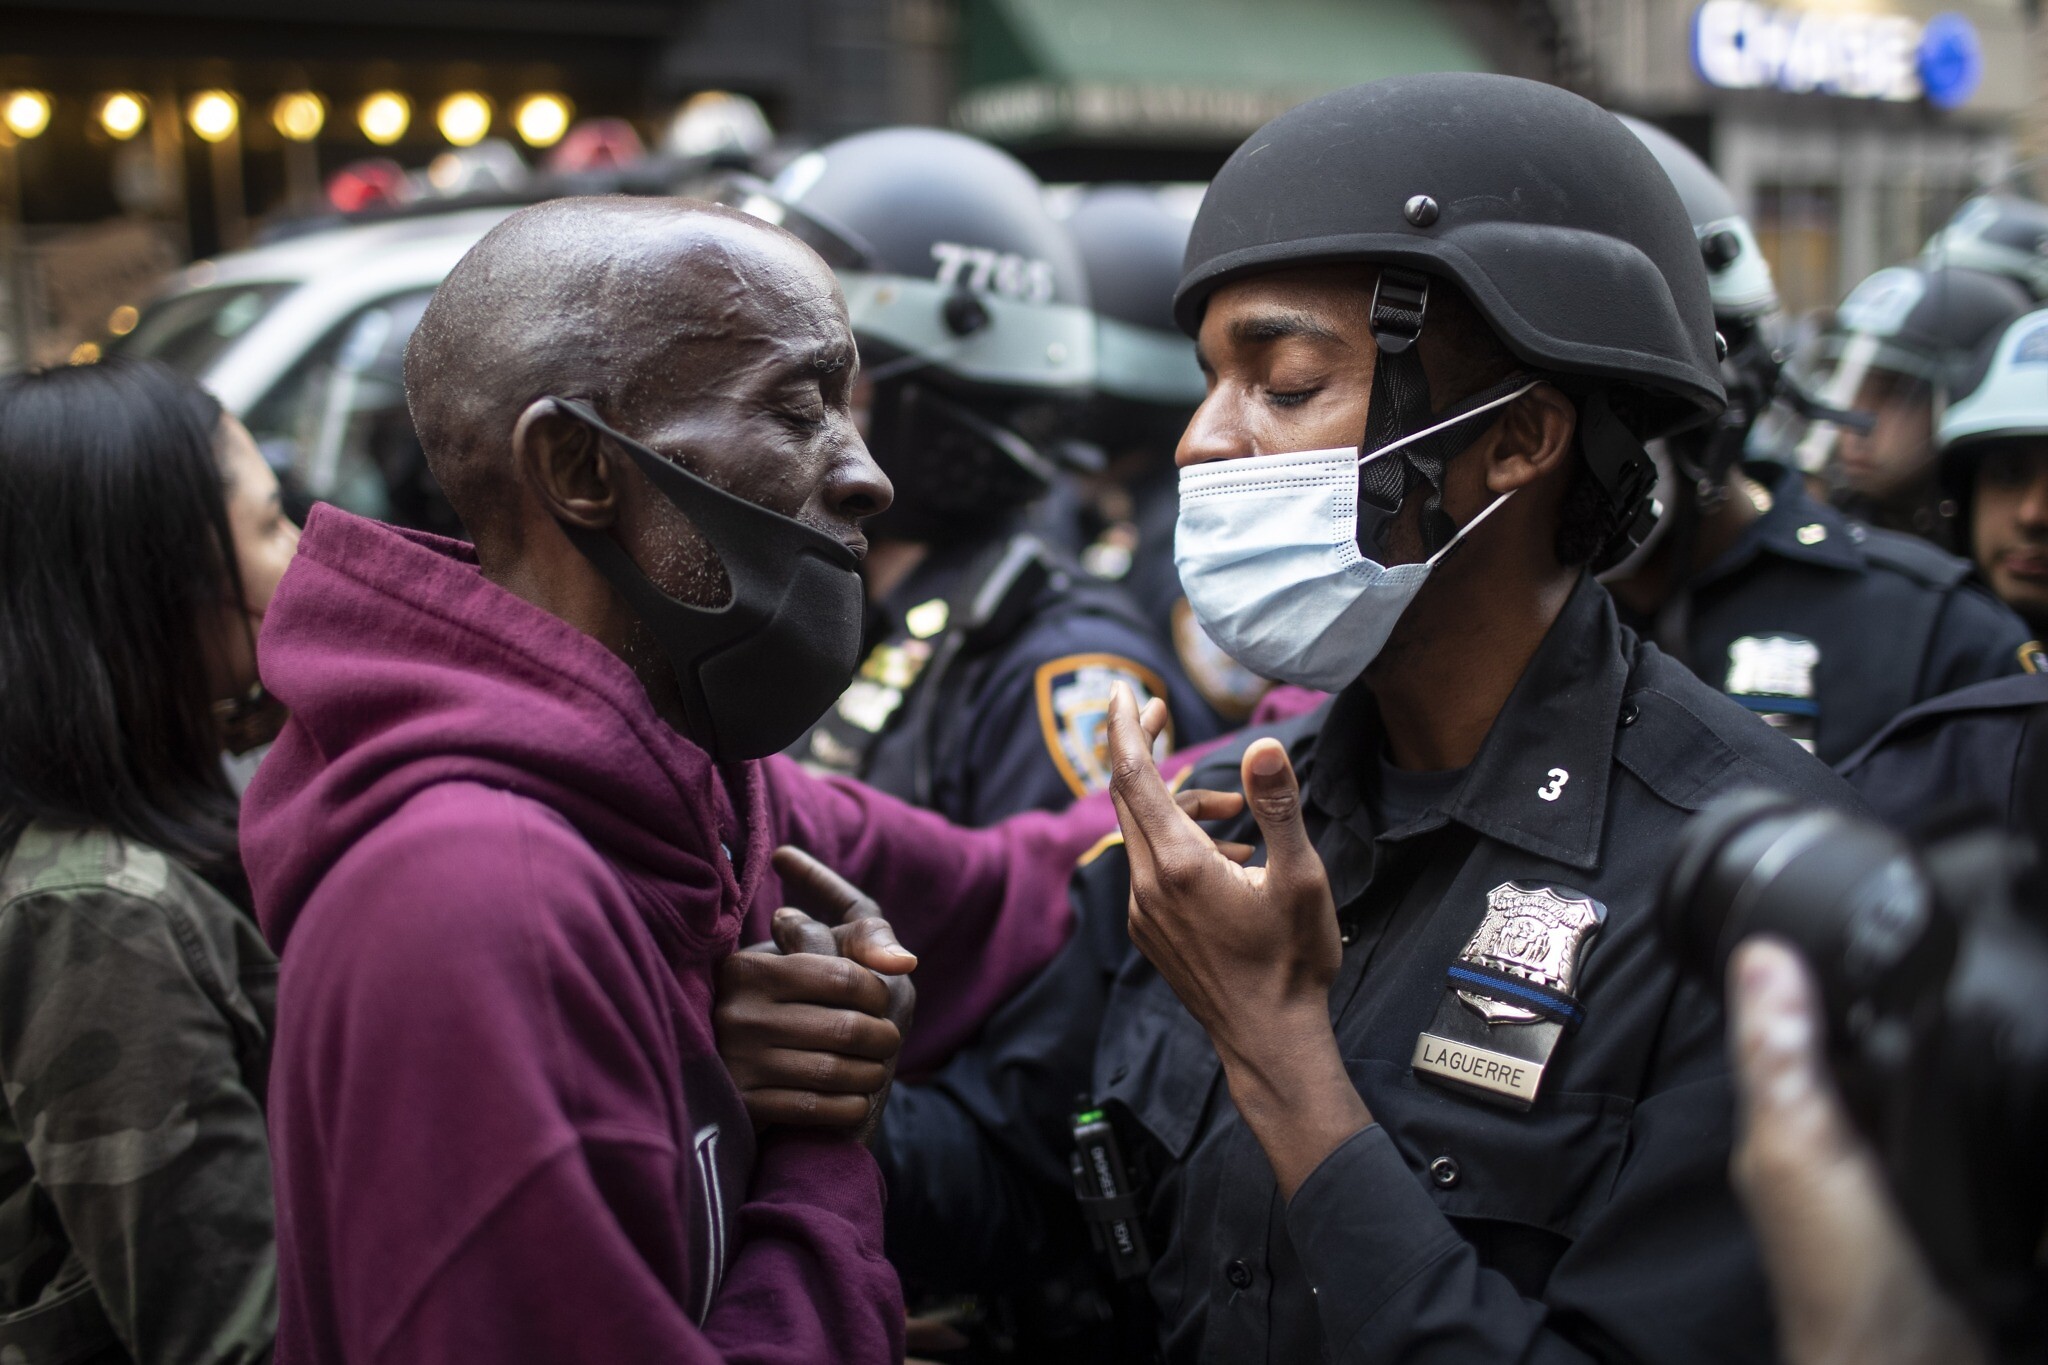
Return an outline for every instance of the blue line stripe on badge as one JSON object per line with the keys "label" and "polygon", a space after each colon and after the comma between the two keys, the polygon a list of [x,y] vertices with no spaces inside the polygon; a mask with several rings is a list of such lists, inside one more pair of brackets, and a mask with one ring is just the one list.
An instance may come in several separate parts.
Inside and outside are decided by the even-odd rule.
{"label": "blue line stripe on badge", "polygon": [[1583,1007],[1569,997],[1541,986],[1519,981],[1505,973],[1497,973],[1473,968],[1461,963],[1454,963],[1447,970],[1447,974],[1453,981],[1476,988],[1483,993],[1509,996],[1570,1027],[1574,1027],[1583,1022],[1585,1015]]}

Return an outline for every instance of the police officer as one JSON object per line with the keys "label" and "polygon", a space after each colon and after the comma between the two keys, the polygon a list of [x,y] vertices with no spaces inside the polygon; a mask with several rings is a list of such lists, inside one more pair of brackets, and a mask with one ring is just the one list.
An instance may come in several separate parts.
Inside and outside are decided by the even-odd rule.
{"label": "police officer", "polygon": [[1097,324],[1097,375],[1081,432],[1106,454],[1105,468],[1084,482],[1075,531],[1085,567],[1122,585],[1148,620],[1169,637],[1176,659],[1204,701],[1223,723],[1242,724],[1270,685],[1217,649],[1192,618],[1173,561],[1173,535],[1178,503],[1173,452],[1205,388],[1191,341],[1175,324],[1171,309],[1191,222],[1168,208],[1155,192],[1134,186],[1102,186],[1085,192],[1065,222],[1086,269]]}
{"label": "police officer", "polygon": [[2031,306],[2026,292],[2010,280],[1963,267],[1922,263],[1881,269],[1857,286],[1842,303],[1831,326],[1791,364],[1798,382],[1827,405],[1864,415],[1871,425],[1863,432],[1824,419],[1777,422],[1760,435],[1766,453],[1826,483],[1831,501],[1869,525],[1915,534],[1947,549],[1955,549],[1954,510],[1941,496],[1935,471],[1934,425],[1940,405],[1949,401],[1983,345]]}
{"label": "police officer", "polygon": [[2010,326],[1986,355],[1980,379],[1943,414],[1938,430],[1942,486],[1958,508],[1958,523],[1966,532],[1965,547],[1998,595],[2025,618],[2034,630],[2048,635],[2048,382],[2048,309],[2027,315]]}
{"label": "police officer", "polygon": [[1052,444],[1094,374],[1095,338],[1085,278],[1069,238],[1043,207],[1040,184],[1020,163],[982,142],[937,129],[895,128],[851,136],[794,160],[769,187],[738,186],[726,197],[800,235],[836,267],[864,365],[864,438],[896,490],[891,510],[867,523],[871,546],[864,568],[871,608],[866,657],[848,691],[792,751],[816,769],[853,776],[966,824],[983,825],[1025,809],[1060,807],[1107,784],[1102,731],[1111,688],[1117,681],[1170,703],[1178,727],[1167,742],[1206,738],[1212,724],[1136,609],[1113,587],[1097,582],[1023,524],[1023,510],[1056,476]]}
{"label": "police officer", "polygon": [[1666,509],[1651,545],[1606,580],[1626,620],[1667,652],[1831,764],[1846,758],[1894,716],[1922,700],[1980,680],[2015,672],[2027,628],[1994,601],[1966,563],[1913,536],[1865,527],[1809,496],[1798,472],[1770,463],[1740,464],[1751,425],[1780,382],[1769,330],[1778,305],[1768,265],[1727,190],[1699,158],[1660,129],[1624,119],[1663,167],[1686,204],[1708,273],[1716,320],[1727,350],[1720,369],[1730,402],[1716,422],[1668,437],[1662,451],[1672,477],[1659,482]]}
{"label": "police officer", "polygon": [[1553,87],[1496,75],[1436,74],[1378,81],[1308,102],[1260,129],[1220,171],[1196,220],[1175,314],[1198,338],[1212,387],[1183,441],[1177,555],[1188,599],[1211,636],[1259,673],[1339,691],[1324,708],[1204,759],[1176,807],[1145,756],[1145,735],[1164,718],[1119,695],[1110,722],[1124,839],[1077,875],[1078,937],[931,1086],[895,1096],[877,1149],[890,1183],[891,1250],[910,1271],[967,1285],[1015,1271],[1040,1242],[1061,1255],[1089,1222],[1168,1361],[1763,1360],[1771,1351],[1763,1282],[1726,1180],[1730,1099],[1717,1010],[1664,949],[1650,912],[1669,843],[1690,811],[1735,786],[1764,786],[1828,805],[1851,799],[1839,778],[1621,626],[1589,571],[1641,533],[1652,471],[1642,440],[1712,417],[1722,405],[1706,276],[1686,212],[1652,156],[1606,111]]}

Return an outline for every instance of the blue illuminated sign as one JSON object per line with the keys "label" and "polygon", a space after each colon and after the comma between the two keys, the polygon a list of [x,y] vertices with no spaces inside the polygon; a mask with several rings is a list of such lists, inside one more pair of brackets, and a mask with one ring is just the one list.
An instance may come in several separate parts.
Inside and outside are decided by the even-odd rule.
{"label": "blue illuminated sign", "polygon": [[1781,8],[1755,0],[1706,0],[1695,12],[1692,28],[1692,60],[1703,81],[1718,88],[1776,90],[1898,102],[1926,99],[1941,109],[1966,104],[1982,77],[1982,51],[1975,29],[1961,14],[1942,14],[1924,24],[1902,15]]}

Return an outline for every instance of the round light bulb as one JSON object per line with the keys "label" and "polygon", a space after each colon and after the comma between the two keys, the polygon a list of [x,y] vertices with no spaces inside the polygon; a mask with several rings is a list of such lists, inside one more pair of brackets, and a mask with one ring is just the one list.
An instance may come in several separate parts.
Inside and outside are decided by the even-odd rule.
{"label": "round light bulb", "polygon": [[100,103],[98,117],[103,130],[115,140],[126,141],[140,131],[146,119],[147,107],[142,97],[132,92],[120,91],[106,95]]}
{"label": "round light bulb", "polygon": [[309,142],[317,138],[324,127],[327,102],[318,94],[311,91],[296,91],[281,94],[272,105],[272,121],[278,132],[287,139],[297,142]]}
{"label": "round light bulb", "polygon": [[48,126],[51,116],[51,104],[47,94],[39,90],[24,89],[8,92],[0,102],[0,120],[9,132],[22,139],[32,139],[40,135]]}
{"label": "round light bulb", "polygon": [[488,133],[492,119],[492,107],[487,97],[475,92],[459,92],[446,97],[438,107],[436,117],[437,126],[444,138],[456,147],[468,147],[476,144]]}
{"label": "round light bulb", "polygon": [[559,141],[569,126],[570,106],[566,98],[555,94],[531,94],[521,102],[514,114],[514,125],[522,140],[533,147],[548,147]]}
{"label": "round light bulb", "polygon": [[188,121],[195,134],[207,143],[218,143],[224,141],[234,133],[239,123],[239,109],[233,95],[221,90],[208,90],[193,97],[188,108]]}
{"label": "round light bulb", "polygon": [[411,119],[411,105],[405,96],[394,91],[381,91],[368,96],[358,110],[358,122],[364,136],[377,145],[389,145],[398,141],[405,135]]}

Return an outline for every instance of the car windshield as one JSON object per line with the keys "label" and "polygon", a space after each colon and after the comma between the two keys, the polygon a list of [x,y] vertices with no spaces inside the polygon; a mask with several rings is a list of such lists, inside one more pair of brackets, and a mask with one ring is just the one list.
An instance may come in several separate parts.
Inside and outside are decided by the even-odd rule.
{"label": "car windshield", "polygon": [[258,283],[212,288],[165,298],[148,307],[132,332],[115,344],[114,351],[123,354],[157,359],[194,378],[201,378],[213,361],[268,313],[275,303],[295,286],[289,283]]}
{"label": "car windshield", "polygon": [[285,483],[288,497],[330,502],[357,513],[445,534],[460,534],[460,527],[428,470],[406,406],[402,370],[405,345],[433,294],[429,287],[380,298],[340,320],[243,416],[245,424]]}

